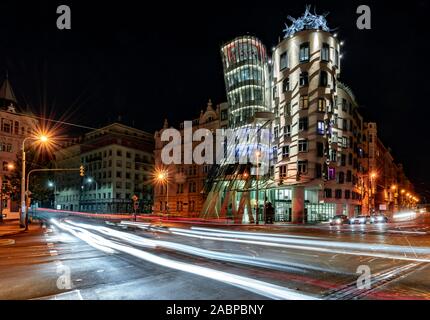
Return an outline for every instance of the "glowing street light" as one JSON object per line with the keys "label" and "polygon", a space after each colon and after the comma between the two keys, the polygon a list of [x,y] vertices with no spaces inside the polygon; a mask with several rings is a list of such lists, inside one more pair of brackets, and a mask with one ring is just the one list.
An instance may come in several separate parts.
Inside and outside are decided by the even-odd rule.
{"label": "glowing street light", "polygon": [[42,145],[46,145],[50,140],[48,135],[44,133],[39,133],[35,136],[29,137],[24,138],[22,142],[22,168],[21,191],[21,203],[20,226],[25,228],[26,232],[28,229],[28,213],[26,201],[26,158],[25,145],[26,141],[31,140],[40,142]]}
{"label": "glowing street light", "polygon": [[169,173],[167,170],[161,169],[157,169],[154,174],[156,182],[163,185],[166,185],[166,212],[167,216],[169,212],[169,196],[168,194],[169,190],[168,185]]}
{"label": "glowing street light", "polygon": [[40,142],[45,143],[49,141],[49,138],[45,135],[40,135],[39,138]]}
{"label": "glowing street light", "polygon": [[374,189],[374,184],[373,182],[377,177],[378,176],[376,172],[374,171],[370,173],[370,189],[371,193],[372,205],[369,204],[370,210],[373,214],[374,207],[375,205],[375,201],[374,194],[375,194]]}
{"label": "glowing street light", "polygon": [[87,183],[90,184],[95,183],[96,190],[94,191],[96,191],[95,198],[95,204],[96,208],[95,213],[99,212],[98,211],[98,200],[97,202],[98,196],[98,185],[97,181],[90,177],[87,178]]}

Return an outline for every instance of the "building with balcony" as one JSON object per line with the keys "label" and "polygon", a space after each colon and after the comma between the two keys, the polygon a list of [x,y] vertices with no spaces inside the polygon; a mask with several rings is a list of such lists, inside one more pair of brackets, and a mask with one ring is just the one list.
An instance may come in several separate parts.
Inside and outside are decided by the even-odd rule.
{"label": "building with balcony", "polygon": [[[197,217],[202,210],[206,197],[203,191],[209,173],[214,169],[212,165],[182,164],[167,164],[163,163],[161,155],[162,149],[168,143],[162,141],[161,138],[163,131],[170,128],[167,120],[165,120],[163,128],[155,133],[155,149],[154,153],[156,170],[162,170],[168,173],[167,181],[156,182],[154,192],[154,212],[173,216],[192,217]],[[200,116],[192,120],[192,132],[202,129],[208,129],[212,134],[215,142],[216,129],[224,129],[228,127],[227,103],[222,103],[214,108],[210,99],[205,110],[200,112]],[[181,132],[181,159],[184,159],[185,142],[184,135],[184,122],[176,128]],[[193,152],[199,142],[193,140],[192,145]]]}
{"label": "building with balcony", "polygon": [[[378,138],[376,123],[366,123],[360,114],[358,102],[351,89],[339,80],[342,69],[342,57],[343,43],[327,24],[326,18],[310,12],[309,6],[303,16],[292,20],[293,24],[286,29],[284,38],[273,49],[271,58],[261,59],[258,53],[265,52],[263,44],[257,38],[249,36],[239,37],[223,46],[221,50],[229,109],[229,128],[234,130],[247,126],[259,110],[272,112],[269,166],[269,173],[260,176],[238,165],[230,170],[221,167],[209,183],[212,184],[201,216],[208,218],[229,218],[245,223],[264,220],[265,207],[269,201],[275,207],[275,221],[302,223],[327,221],[334,216],[342,214],[349,216],[378,211],[391,212],[396,210],[398,193],[394,187],[400,188],[398,168],[389,150],[384,147]],[[263,91],[269,82],[269,97],[259,104],[247,102],[248,97],[255,97],[255,92],[243,89],[248,87]],[[254,83],[254,79],[259,79],[259,70],[269,70],[268,82]],[[237,141],[238,146],[245,141]]]}
{"label": "building with balcony", "polygon": [[139,207],[138,212],[152,212],[152,184],[151,180],[154,164],[153,151],[154,147],[153,136],[143,131],[118,123],[115,123],[90,132],[65,144],[61,149],[55,152],[56,168],[79,168],[82,164],[85,169],[85,177],[80,177],[78,172],[57,174],[55,183],[56,187],[55,205],[64,210],[91,212],[120,213],[133,212],[132,196],[136,195],[139,199]]}
{"label": "building with balcony", "polygon": [[[38,126],[38,121],[30,114],[21,112],[14,92],[8,78],[6,78],[0,88],[0,175],[2,182],[1,190],[7,190],[6,186],[9,182],[8,177],[10,173],[9,165],[14,163],[17,159],[17,154],[21,151],[23,139],[35,133]],[[3,213],[7,215],[10,212],[18,212],[19,198],[18,190],[15,194],[7,194],[1,192],[3,199],[2,198]]]}

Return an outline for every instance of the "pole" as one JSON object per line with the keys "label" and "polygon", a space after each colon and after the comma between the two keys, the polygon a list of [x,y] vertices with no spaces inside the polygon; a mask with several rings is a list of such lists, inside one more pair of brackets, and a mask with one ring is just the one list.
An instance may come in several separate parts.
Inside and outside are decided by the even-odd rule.
{"label": "pole", "polygon": [[167,220],[169,216],[169,197],[168,193],[169,195],[168,180],[168,173],[166,176],[166,199],[167,197],[166,202],[166,206]]}
{"label": "pole", "polygon": [[0,177],[0,223],[3,223],[3,182],[1,174]]}
{"label": "pole", "polygon": [[57,189],[56,182],[54,182],[54,210],[58,209],[57,208],[56,201]]}
{"label": "pole", "polygon": [[370,210],[369,214],[372,214],[373,202],[373,180],[372,176],[369,176],[370,180],[369,178],[370,185],[369,200],[369,212]]}
{"label": "pole", "polygon": [[96,180],[94,180],[96,188],[96,199],[95,203],[96,207],[95,213],[99,213],[97,212],[98,210],[98,184]]}
{"label": "pole", "polygon": [[21,203],[20,224],[20,228],[25,227],[25,230],[28,230],[26,214],[26,200],[25,196],[26,189],[25,191],[26,181],[26,164],[25,143],[25,138],[22,144],[22,169],[21,190]]}
{"label": "pole", "polygon": [[259,216],[258,218],[259,212],[259,156],[258,152],[260,151],[257,151],[257,160],[256,177],[256,223],[258,226],[259,222]]}

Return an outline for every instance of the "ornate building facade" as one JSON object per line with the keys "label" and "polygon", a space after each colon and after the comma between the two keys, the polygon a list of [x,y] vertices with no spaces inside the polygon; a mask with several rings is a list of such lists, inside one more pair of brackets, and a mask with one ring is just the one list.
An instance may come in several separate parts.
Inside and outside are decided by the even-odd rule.
{"label": "ornate building facade", "polygon": [[150,212],[152,203],[152,188],[151,177],[153,170],[154,161],[152,152],[154,148],[153,136],[143,131],[119,123],[115,123],[86,134],[71,141],[55,152],[56,168],[79,168],[82,164],[85,169],[85,177],[80,177],[78,173],[65,173],[56,175],[56,193],[55,202],[58,209],[75,211],[116,213],[129,213],[133,211],[132,197],[136,195],[139,199],[139,205],[138,212]]}
{"label": "ornate building facade", "polygon": [[[19,106],[14,92],[7,77],[0,88],[0,172],[0,176],[2,181],[1,190],[7,190],[6,185],[9,183],[8,178],[12,169],[9,165],[14,164],[17,159],[17,155],[21,150],[24,138],[33,135],[38,126],[38,122],[29,114],[19,112]],[[5,194],[5,192],[1,192],[2,200],[3,212],[6,216],[13,212],[19,212],[18,205],[19,205],[18,194],[18,190],[13,194]],[[15,167],[13,170],[18,170]]]}
{"label": "ornate building facade", "polygon": [[[155,180],[153,213],[184,217],[198,217],[202,210],[206,197],[203,191],[207,177],[212,169],[212,165],[180,164],[173,164],[167,165],[162,162],[161,152],[167,142],[163,142],[161,138],[163,131],[170,128],[166,119],[163,128],[155,133],[155,149],[154,153],[156,170],[162,170],[167,172],[168,177],[166,182],[158,182]],[[192,121],[192,127],[193,133],[200,129],[209,129],[215,138],[216,129],[227,129],[228,123],[227,103],[222,103],[214,108],[210,99],[205,110],[200,112],[200,116]],[[184,125],[183,123],[177,128],[181,133],[181,159],[184,159]],[[200,143],[198,142],[192,142],[192,151]]]}
{"label": "ornate building facade", "polygon": [[[285,38],[273,49],[271,58],[260,60],[255,58],[264,46],[257,38],[247,36],[237,38],[221,48],[229,107],[229,128],[234,129],[252,122],[257,116],[254,107],[261,105],[259,112],[269,110],[272,114],[270,123],[271,133],[271,155],[269,161],[269,174],[260,175],[245,171],[238,165],[229,173],[224,173],[223,168],[219,168],[215,179],[209,180],[212,186],[206,194],[207,198],[201,217],[211,218],[229,218],[245,223],[264,220],[264,209],[269,201],[275,207],[275,221],[302,223],[327,221],[336,215],[343,214],[349,216],[378,211],[391,212],[399,209],[397,198],[403,188],[399,180],[399,171],[389,150],[382,146],[378,138],[375,124],[365,122],[359,111],[359,105],[351,89],[340,81],[343,42],[330,29],[324,16],[312,15],[308,6],[304,15],[298,19],[289,18],[294,23],[285,30]],[[250,94],[243,92],[242,87],[251,86],[258,90],[260,83],[248,83],[253,73],[249,72],[242,76],[242,70],[269,70],[270,97],[260,104],[249,103]],[[239,56],[244,61],[237,65],[238,58],[233,54],[241,50],[231,50],[245,43],[246,47]],[[254,43],[256,50],[249,50]],[[232,56],[235,63],[228,63]],[[231,77],[238,73],[240,77]],[[262,128],[260,123],[255,128]]]}

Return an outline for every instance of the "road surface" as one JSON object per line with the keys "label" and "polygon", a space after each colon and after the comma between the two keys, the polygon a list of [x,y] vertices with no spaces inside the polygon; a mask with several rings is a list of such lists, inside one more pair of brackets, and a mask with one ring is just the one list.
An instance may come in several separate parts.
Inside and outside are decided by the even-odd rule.
{"label": "road surface", "polygon": [[152,223],[99,219],[72,216],[64,213],[40,212],[41,223],[32,225],[31,232],[14,236],[14,244],[0,246],[0,299],[134,299],[200,300],[273,299],[290,300],[321,299],[339,300],[354,299],[430,299],[430,214],[423,214],[412,221],[376,225],[332,227],[328,225],[306,226],[212,226],[175,223]]}

